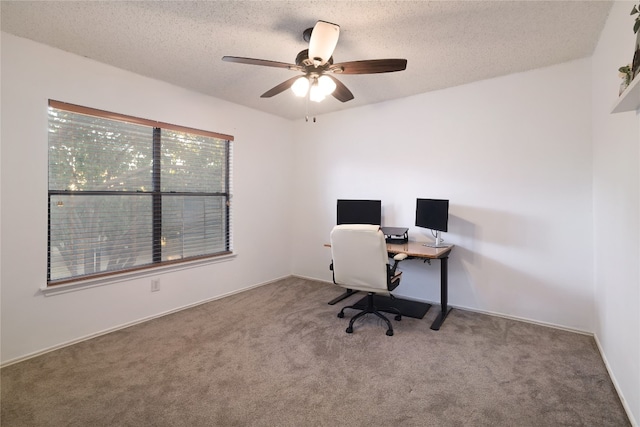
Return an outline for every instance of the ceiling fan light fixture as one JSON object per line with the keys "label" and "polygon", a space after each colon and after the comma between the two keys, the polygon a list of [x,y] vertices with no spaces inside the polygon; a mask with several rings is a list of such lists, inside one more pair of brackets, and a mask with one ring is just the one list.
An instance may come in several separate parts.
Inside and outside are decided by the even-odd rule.
{"label": "ceiling fan light fixture", "polygon": [[320,102],[324,100],[326,96],[321,87],[318,85],[317,80],[314,80],[314,81],[310,88],[309,97],[310,100],[316,102]]}
{"label": "ceiling fan light fixture", "polygon": [[318,84],[325,96],[327,96],[333,93],[336,88],[336,84],[333,80],[333,79],[326,75],[323,75],[318,78]]}
{"label": "ceiling fan light fixture", "polygon": [[292,90],[297,97],[302,97],[306,96],[309,89],[310,84],[308,79],[306,76],[302,76],[295,81],[291,87]]}

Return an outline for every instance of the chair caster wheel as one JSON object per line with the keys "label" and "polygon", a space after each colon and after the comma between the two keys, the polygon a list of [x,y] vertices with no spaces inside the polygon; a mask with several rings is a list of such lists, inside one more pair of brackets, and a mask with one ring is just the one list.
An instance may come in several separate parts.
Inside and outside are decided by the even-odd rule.
{"label": "chair caster wheel", "polygon": [[338,319],[339,318],[344,318],[344,313],[340,312],[337,314]]}
{"label": "chair caster wheel", "polygon": [[348,327],[347,329],[346,327],[346,333],[350,333],[349,334],[353,333],[353,329],[352,327]]}
{"label": "chair caster wheel", "polygon": [[401,321],[402,317],[401,315],[396,315],[395,318],[396,321]]}
{"label": "chair caster wheel", "polygon": [[388,331],[387,329],[386,335],[389,336],[393,336],[394,334],[393,330],[389,329]]}

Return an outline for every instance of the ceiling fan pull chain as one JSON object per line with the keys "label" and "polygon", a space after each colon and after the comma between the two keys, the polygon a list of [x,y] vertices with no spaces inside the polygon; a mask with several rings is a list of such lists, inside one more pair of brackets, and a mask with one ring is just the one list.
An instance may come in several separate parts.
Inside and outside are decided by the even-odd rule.
{"label": "ceiling fan pull chain", "polygon": [[[305,120],[307,122],[309,122],[309,112],[310,106],[309,108],[310,102],[310,90],[309,92],[305,98],[305,107],[306,111]],[[313,123],[316,123],[316,117],[315,114],[312,118]]]}

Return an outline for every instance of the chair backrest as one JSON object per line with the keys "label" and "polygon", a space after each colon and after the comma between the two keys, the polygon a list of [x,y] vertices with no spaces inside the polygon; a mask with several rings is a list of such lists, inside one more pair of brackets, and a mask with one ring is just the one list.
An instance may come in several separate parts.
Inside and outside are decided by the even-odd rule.
{"label": "chair backrest", "polygon": [[384,235],[378,225],[350,224],[334,226],[330,236],[334,278],[335,283],[341,286],[352,289],[383,294],[388,294],[388,255]]}

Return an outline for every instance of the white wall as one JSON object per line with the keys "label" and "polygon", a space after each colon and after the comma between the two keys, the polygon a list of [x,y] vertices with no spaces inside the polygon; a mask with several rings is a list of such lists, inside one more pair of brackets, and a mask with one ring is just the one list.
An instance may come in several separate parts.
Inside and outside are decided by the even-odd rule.
{"label": "white wall", "polygon": [[[131,322],[289,275],[291,269],[288,257],[289,244],[281,238],[289,228],[292,143],[290,122],[73,55],[3,33],[2,42],[2,151],[1,178],[2,188],[1,357],[3,363]],[[161,280],[161,292],[151,293],[149,276],[54,296],[43,296],[39,289],[46,284],[47,241],[47,102],[49,98],[144,118],[234,135],[233,190],[234,223],[242,225],[234,228],[234,248],[238,255],[230,261],[154,275]]]}
{"label": "white wall", "polygon": [[617,89],[621,81],[616,70],[621,66],[631,62],[635,38],[632,31],[633,19],[629,14],[635,2],[615,2],[593,57],[593,85],[594,235],[596,321],[594,330],[614,380],[624,396],[636,422],[640,422],[640,271],[640,174],[640,115],[636,112],[609,114],[617,96]]}
{"label": "white wall", "polygon": [[[410,239],[427,240],[431,236],[414,225],[416,197],[450,199],[449,232],[442,234],[446,241],[456,244],[449,261],[450,304],[587,331],[593,330],[592,225],[591,183],[590,61],[581,60],[550,67],[320,117],[317,123],[297,123],[297,135],[305,135],[295,143],[296,242],[294,274],[331,281],[329,250],[323,246],[335,221],[335,204],[337,198],[371,198],[383,201],[383,226],[408,226]],[[397,293],[413,299],[439,302],[438,262],[431,267],[416,260],[403,263],[404,277]]]}

